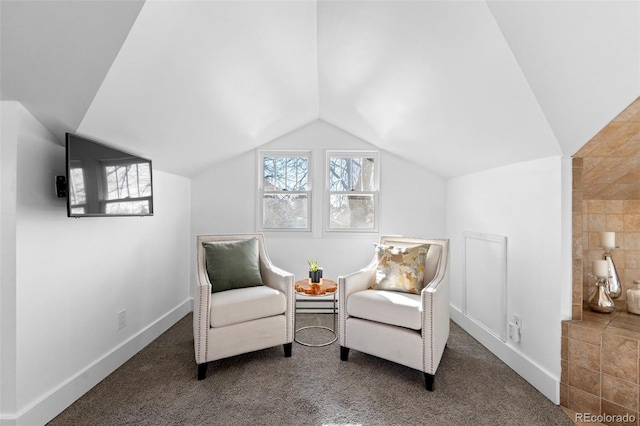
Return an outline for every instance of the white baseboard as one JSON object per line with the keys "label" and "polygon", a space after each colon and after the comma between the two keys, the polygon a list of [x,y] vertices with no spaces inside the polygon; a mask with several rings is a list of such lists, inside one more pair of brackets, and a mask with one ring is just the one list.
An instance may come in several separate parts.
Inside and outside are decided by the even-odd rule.
{"label": "white baseboard", "polygon": [[548,371],[508,344],[501,341],[485,329],[463,314],[457,307],[450,306],[450,315],[451,319],[517,373],[555,404],[559,404],[559,377],[555,377]]}
{"label": "white baseboard", "polygon": [[193,299],[187,299],[158,319],[104,355],[86,368],[78,372],[28,407],[20,411],[15,418],[2,418],[1,424],[5,426],[36,425],[43,425],[52,419],[141,350],[167,330],[192,310],[193,304]]}

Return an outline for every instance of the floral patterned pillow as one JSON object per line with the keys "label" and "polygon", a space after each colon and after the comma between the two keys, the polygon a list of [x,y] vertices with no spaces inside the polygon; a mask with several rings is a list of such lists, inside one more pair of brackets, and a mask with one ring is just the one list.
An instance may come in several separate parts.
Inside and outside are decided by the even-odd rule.
{"label": "floral patterned pillow", "polygon": [[426,255],[429,248],[429,244],[403,248],[397,248],[390,246],[375,244],[376,255],[378,263],[375,282],[371,288],[381,290],[387,290],[398,291],[417,294],[424,288],[424,272]]}

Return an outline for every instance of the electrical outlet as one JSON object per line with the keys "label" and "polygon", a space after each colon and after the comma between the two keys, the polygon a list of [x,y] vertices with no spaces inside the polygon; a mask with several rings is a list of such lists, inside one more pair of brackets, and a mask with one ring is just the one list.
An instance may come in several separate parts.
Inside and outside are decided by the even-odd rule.
{"label": "electrical outlet", "polygon": [[126,325],[126,310],[121,310],[123,311],[118,312],[118,329],[121,329],[125,327]]}
{"label": "electrical outlet", "polygon": [[521,339],[521,327],[522,321],[520,316],[514,315],[513,317],[513,321],[508,324],[509,338],[515,343],[519,343]]}
{"label": "electrical outlet", "polygon": [[508,323],[509,339],[515,343],[519,343],[520,341],[520,328],[513,322]]}
{"label": "electrical outlet", "polygon": [[522,320],[520,316],[514,315],[513,317],[513,321],[515,325],[519,328],[521,328],[522,324]]}

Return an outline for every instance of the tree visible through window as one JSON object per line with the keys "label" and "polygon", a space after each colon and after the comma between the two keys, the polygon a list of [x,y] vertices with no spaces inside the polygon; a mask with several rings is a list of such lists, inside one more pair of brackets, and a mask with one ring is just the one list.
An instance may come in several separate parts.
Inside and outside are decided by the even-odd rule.
{"label": "tree visible through window", "polygon": [[148,214],[150,209],[151,185],[151,169],[149,163],[132,163],[128,164],[118,163],[111,165],[106,164],[103,166],[106,180],[106,203],[105,208],[107,213],[112,214]]}
{"label": "tree visible through window", "polygon": [[310,184],[309,153],[288,153],[262,152],[261,157],[261,179],[262,228],[269,230],[310,230]]}
{"label": "tree visible through window", "polygon": [[377,230],[377,198],[378,194],[377,173],[377,152],[329,152],[327,156],[328,160],[328,230],[373,231]]}

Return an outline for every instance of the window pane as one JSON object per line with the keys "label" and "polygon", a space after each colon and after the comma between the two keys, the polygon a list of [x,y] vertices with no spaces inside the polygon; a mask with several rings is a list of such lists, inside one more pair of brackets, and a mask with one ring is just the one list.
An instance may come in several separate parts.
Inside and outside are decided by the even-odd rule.
{"label": "window pane", "polygon": [[136,164],[105,166],[106,177],[107,181],[107,199],[110,200],[147,197],[151,195],[151,178],[150,165],[147,163],[138,163]]}
{"label": "window pane", "polygon": [[306,191],[308,184],[308,159],[305,157],[263,157],[263,186],[265,191]]}
{"label": "window pane", "polygon": [[375,225],[375,207],[374,196],[370,194],[366,195],[346,195],[332,194],[330,197],[330,228],[335,229],[353,228],[356,229],[374,229]]}
{"label": "window pane", "polygon": [[73,206],[86,204],[86,200],[85,183],[83,169],[81,168],[70,168],[70,175],[69,190],[70,204]]}
{"label": "window pane", "polygon": [[375,186],[374,165],[374,158],[354,157],[331,157],[329,161],[329,187],[330,191],[372,191],[376,190]]}
{"label": "window pane", "polygon": [[134,201],[112,202],[106,204],[106,214],[121,214],[125,215],[132,214],[149,214],[149,200],[140,200],[138,201]]}
{"label": "window pane", "polygon": [[269,194],[263,196],[263,228],[305,229],[308,227],[307,210],[307,194]]}

